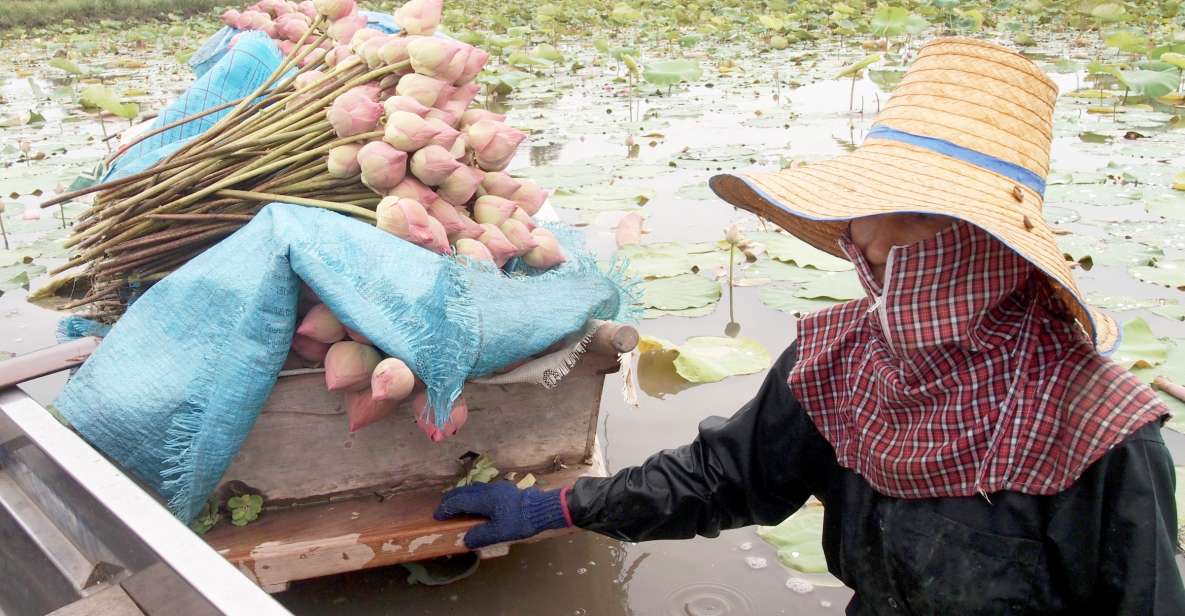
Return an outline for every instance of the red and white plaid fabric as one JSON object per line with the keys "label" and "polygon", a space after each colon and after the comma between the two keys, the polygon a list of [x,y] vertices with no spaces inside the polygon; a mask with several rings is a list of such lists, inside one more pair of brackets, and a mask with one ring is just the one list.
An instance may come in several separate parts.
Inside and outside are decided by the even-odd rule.
{"label": "red and white plaid fabric", "polygon": [[885,274],[885,290],[873,278],[861,252],[847,240],[841,241],[870,297],[842,304],[803,317],[798,330],[798,360],[787,383],[824,437],[834,446],[840,464],[862,475],[880,493],[899,498],[952,497],[1008,490],[1032,494],[1052,494],[1066,489],[1099,457],[1133,431],[1168,412],[1155,393],[1127,371],[1098,354],[1049,291],[1044,276],[1027,261],[974,225],[959,221],[929,240],[894,249]]}

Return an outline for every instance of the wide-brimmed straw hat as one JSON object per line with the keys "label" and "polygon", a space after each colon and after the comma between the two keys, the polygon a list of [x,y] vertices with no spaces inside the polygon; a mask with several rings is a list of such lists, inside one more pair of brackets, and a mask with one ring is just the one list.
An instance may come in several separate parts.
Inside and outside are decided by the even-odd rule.
{"label": "wide-brimmed straw hat", "polygon": [[1049,277],[1055,291],[1101,352],[1112,350],[1119,340],[1115,321],[1086,303],[1042,213],[1043,195],[1048,172],[1057,86],[1031,61],[1014,51],[989,42],[963,38],[939,38],[924,45],[859,148],[840,157],[779,171],[716,175],[709,182],[718,197],[768,219],[815,247],[845,259],[838,241],[852,218],[898,212],[944,214],[977,225],[1026,258]]}

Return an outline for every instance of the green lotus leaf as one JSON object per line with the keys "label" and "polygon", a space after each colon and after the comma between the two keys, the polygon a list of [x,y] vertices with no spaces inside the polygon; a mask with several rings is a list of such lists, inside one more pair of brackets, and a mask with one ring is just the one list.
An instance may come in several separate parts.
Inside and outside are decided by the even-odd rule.
{"label": "green lotus leaf", "polygon": [[858,61],[841,68],[833,77],[835,79],[858,76],[863,69],[878,61],[882,58],[881,54],[870,54]]}
{"label": "green lotus leaf", "polygon": [[673,59],[654,62],[647,65],[643,71],[642,75],[647,82],[661,86],[668,86],[678,83],[698,80],[702,75],[703,71],[699,64],[695,61],[683,59]]}
{"label": "green lotus leaf", "polygon": [[828,271],[844,271],[853,269],[852,264],[848,261],[819,250],[800,240],[788,234],[772,232],[756,232],[748,234],[748,238],[764,245],[767,254],[774,259],[788,263],[793,263],[801,267],[808,267]]}
{"label": "green lotus leaf", "polygon": [[717,382],[731,376],[755,373],[767,369],[772,360],[769,351],[757,341],[745,338],[719,337],[692,337],[677,347],[678,355],[674,362],[677,373],[686,380],[693,383],[706,383]]}
{"label": "green lotus leaf", "polygon": [[717,282],[695,274],[684,274],[677,276],[641,282],[636,287],[641,298],[641,304],[648,307],[665,310],[680,310],[701,307],[716,303],[721,297],[721,287]]}
{"label": "green lotus leaf", "polygon": [[1164,340],[1157,338],[1152,332],[1147,322],[1141,318],[1136,318],[1124,324],[1122,328],[1122,338],[1120,347],[1116,350],[1111,359],[1117,363],[1129,369],[1143,369],[1152,368],[1163,364],[1168,357],[1172,345]]}
{"label": "green lotus leaf", "polygon": [[807,573],[827,573],[827,565],[822,546],[822,535],[824,516],[823,506],[805,506],[776,526],[762,526],[757,529],[757,534],[776,549],[779,561],[788,568]]}

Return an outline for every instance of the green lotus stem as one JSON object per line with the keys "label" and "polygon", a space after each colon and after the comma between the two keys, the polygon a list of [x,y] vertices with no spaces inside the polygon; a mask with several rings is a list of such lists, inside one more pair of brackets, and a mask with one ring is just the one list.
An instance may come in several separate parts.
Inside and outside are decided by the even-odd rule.
{"label": "green lotus stem", "polygon": [[735,322],[733,303],[734,279],[734,266],[735,242],[729,242],[729,303],[730,323]]}
{"label": "green lotus stem", "polygon": [[3,221],[2,210],[0,210],[0,235],[3,239],[4,246],[5,250],[11,249],[8,241],[7,234]]}
{"label": "green lotus stem", "polygon": [[372,222],[378,221],[374,211],[351,205],[322,200],[251,191],[229,190],[220,190],[216,193],[222,196],[235,197],[253,201],[266,202],[276,201],[322,208],[362,218]]}

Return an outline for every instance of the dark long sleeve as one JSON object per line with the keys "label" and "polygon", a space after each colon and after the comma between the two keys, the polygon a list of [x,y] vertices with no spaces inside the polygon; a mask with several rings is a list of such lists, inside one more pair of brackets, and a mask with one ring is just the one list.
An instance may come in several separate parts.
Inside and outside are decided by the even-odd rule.
{"label": "dark long sleeve", "polygon": [[1076,603],[1097,613],[1157,615],[1185,615],[1185,590],[1174,556],[1177,539],[1177,517],[1174,497],[1175,475],[1172,459],[1161,437],[1158,421],[1138,431],[1096,463],[1072,488],[1058,498],[1048,532],[1060,550],[1066,578],[1062,583],[1078,595]]}
{"label": "dark long sleeve", "polygon": [[776,524],[799,508],[818,487],[814,478],[822,475],[817,470],[835,465],[834,453],[790,393],[785,380],[795,360],[795,346],[791,346],[772,367],[756,397],[727,420],[713,416],[700,423],[698,437],[689,445],[653,455],[640,466],[624,469],[609,478],[587,478],[577,481],[567,498],[574,525],[628,541],[687,538],[696,535],[715,537],[722,530],[753,524]]}

